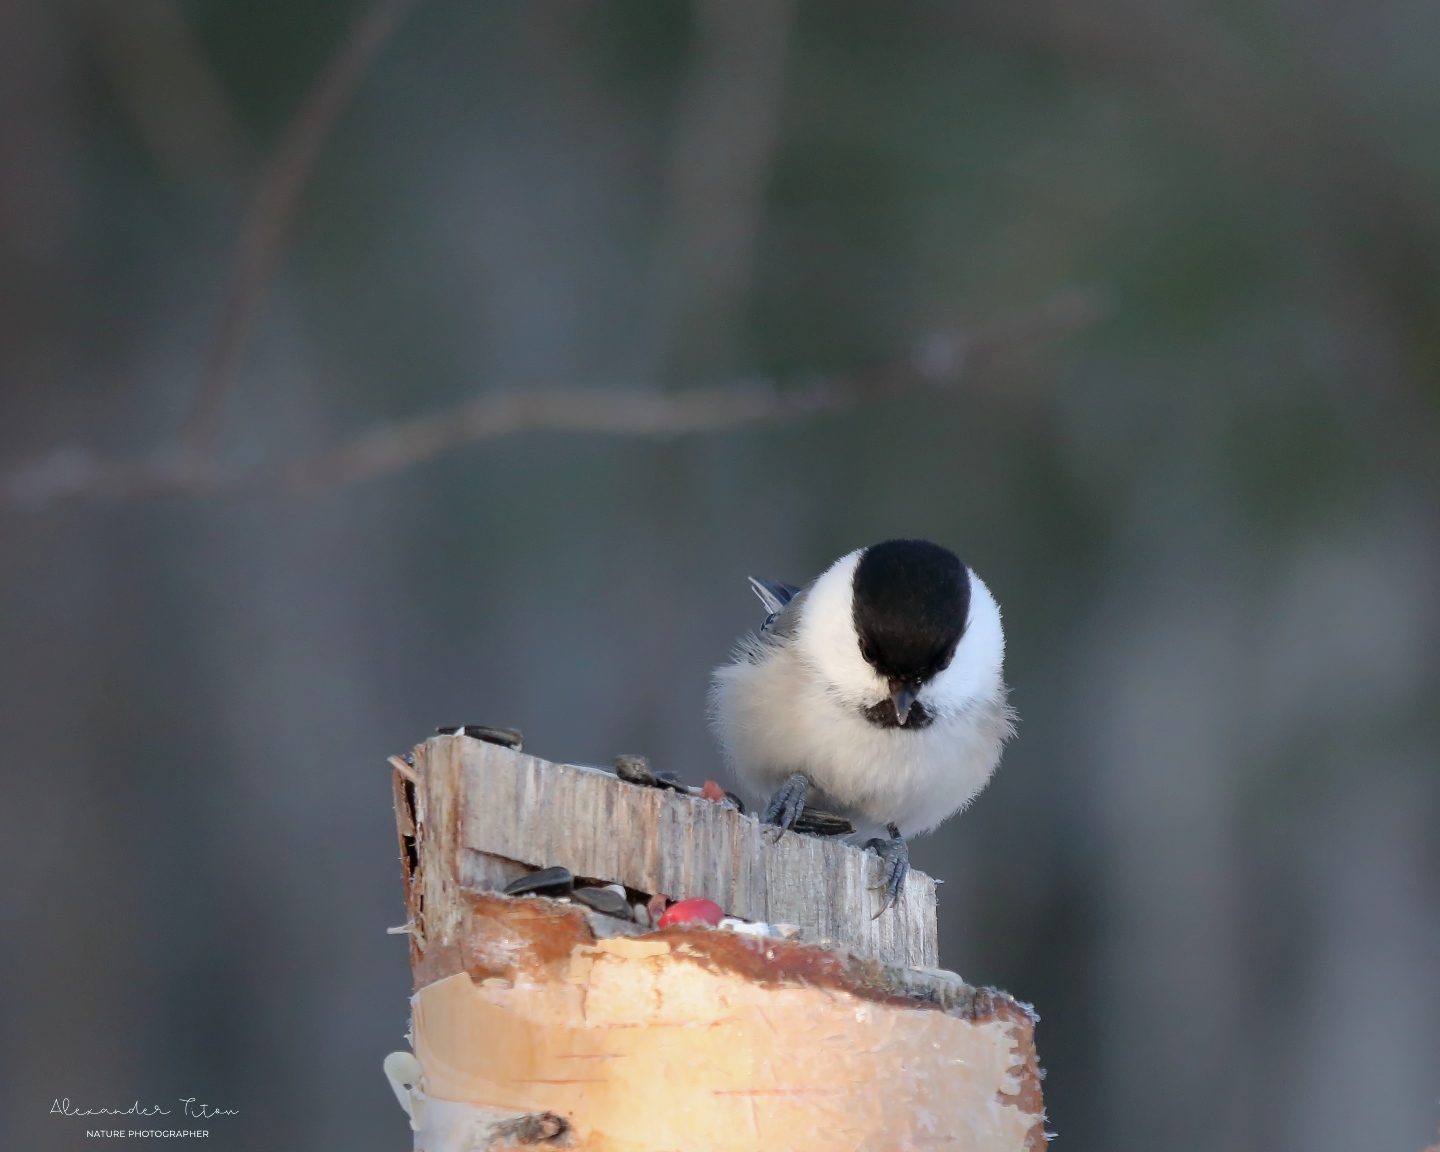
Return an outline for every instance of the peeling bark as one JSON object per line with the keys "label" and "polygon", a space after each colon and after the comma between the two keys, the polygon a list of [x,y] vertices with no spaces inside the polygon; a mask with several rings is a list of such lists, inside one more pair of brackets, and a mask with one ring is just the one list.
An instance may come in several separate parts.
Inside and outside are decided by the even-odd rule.
{"label": "peeling bark", "polygon": [[[975,1152],[1035,1152],[1046,1145],[1032,1012],[1001,992],[975,988],[934,966],[934,884],[912,873],[898,932],[873,929],[868,886],[880,862],[848,845],[776,834],[716,803],[630,785],[597,771],[550,764],[458,735],[431,740],[393,772],[415,978],[411,1054],[390,1056],[385,1069],[412,1122],[418,1152],[553,1146],[608,1152],[761,1148],[889,1150],[943,1145]],[[493,890],[530,867],[551,866],[556,852],[578,877],[622,884],[639,896],[663,878],[674,897],[723,895],[727,914],[784,908],[806,918],[794,939],[691,925],[655,930],[556,898],[504,896]],[[895,963],[911,949],[931,964]]]}

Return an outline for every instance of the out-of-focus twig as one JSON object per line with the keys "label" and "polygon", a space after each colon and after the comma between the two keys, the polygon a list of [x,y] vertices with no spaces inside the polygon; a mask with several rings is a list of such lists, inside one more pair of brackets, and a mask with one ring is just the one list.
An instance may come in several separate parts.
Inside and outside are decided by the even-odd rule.
{"label": "out-of-focus twig", "polygon": [[330,488],[397,472],[468,444],[536,430],[662,437],[780,425],[922,390],[978,380],[1007,359],[1036,350],[1095,321],[1103,313],[1103,299],[1095,292],[1070,292],[973,335],[951,332],[932,333],[909,354],[882,361],[848,375],[814,377],[785,388],[764,380],[744,380],[718,386],[682,390],[552,387],[483,394],[455,409],[377,428],[348,444],[289,464],[280,474],[286,487],[304,492]]}
{"label": "out-of-focus twig", "polygon": [[0,484],[0,491],[6,503],[32,512],[68,500],[134,500],[172,494],[203,494],[216,490],[221,484],[210,465],[176,467],[173,453],[137,459],[119,459],[100,456],[78,445],[68,444],[53,449],[40,458],[16,470]]}
{"label": "out-of-focus twig", "polygon": [[234,265],[224,298],[216,333],[208,351],[202,377],[181,435],[180,465],[201,474],[211,467],[208,460],[258,311],[301,192],[330,131],[354,93],[369,66],[400,21],[419,0],[376,0],[332,57],[295,116],[279,146],[264,167],[237,238]]}
{"label": "out-of-focus twig", "polygon": [[[224,409],[294,209],[327,137],[388,37],[418,0],[375,0],[339,47],[297,111],[278,147],[261,171],[236,241],[234,263],[196,394],[177,445],[141,459],[112,459],[75,446],[62,446],[0,481],[0,499],[20,507],[38,507],[68,498],[136,499],[172,493],[199,494],[260,483],[259,474],[223,477],[212,453]],[[145,0],[135,11],[115,6],[108,0],[94,0],[87,12],[124,95],[161,158],[186,174],[234,155],[234,139],[215,144],[227,126],[223,94],[215,83],[173,7],[162,0]],[[190,110],[171,109],[175,84],[189,87]],[[161,63],[173,73],[173,85],[151,74]]]}
{"label": "out-of-focus twig", "polygon": [[[1229,31],[1213,6],[1133,0],[969,0],[967,4],[931,6],[935,28],[994,37],[1059,55],[1088,72],[1113,75],[1156,92],[1211,138],[1219,152],[1267,179],[1301,190],[1316,252],[1348,281],[1338,295],[1354,299],[1350,319],[1376,340],[1400,345],[1403,365],[1396,375],[1397,435],[1422,437],[1412,450],[1415,461],[1436,460],[1433,394],[1440,381],[1440,218],[1434,184],[1422,167],[1401,161],[1375,130],[1372,116],[1337,84],[1328,58],[1314,52],[1323,40],[1296,23],[1305,5],[1277,13],[1281,35],[1268,37],[1263,58],[1246,49],[1245,38]],[[1365,389],[1374,388],[1373,374],[1366,373]]]}
{"label": "out-of-focus twig", "polygon": [[1283,88],[1257,69],[1202,5],[1159,4],[1145,0],[972,0],[964,5],[936,5],[926,11],[936,30],[961,31],[1059,55],[1089,73],[1118,76],[1156,92],[1212,137],[1226,154],[1264,165],[1282,165],[1291,160],[1297,132],[1296,111]]}
{"label": "out-of-focus twig", "polygon": [[399,472],[461,447],[527,431],[553,431],[660,437],[777,426],[914,393],[951,390],[961,384],[977,389],[1004,368],[1097,321],[1107,310],[1102,293],[1074,290],[974,333],[934,332],[910,351],[847,374],[809,377],[788,387],[754,378],[712,387],[682,390],[556,387],[485,393],[456,408],[383,425],[339,447],[263,469],[225,475],[212,466],[176,468],[165,456],[146,461],[106,461],[75,447],[59,448],[0,483],[0,501],[35,509],[67,499],[138,499],[167,494],[202,495],[248,490],[277,489],[309,494]]}
{"label": "out-of-focus twig", "polygon": [[651,275],[644,376],[669,384],[699,374],[715,377],[733,370],[734,337],[750,285],[755,245],[774,156],[783,99],[788,42],[794,19],[794,0],[694,0],[691,55],[675,113],[664,197],[665,203]]}
{"label": "out-of-focus twig", "polygon": [[161,169],[195,190],[228,201],[240,186],[250,158],[239,120],[220,80],[176,0],[88,0],[78,8],[90,45],[103,64],[120,100],[143,135]]}

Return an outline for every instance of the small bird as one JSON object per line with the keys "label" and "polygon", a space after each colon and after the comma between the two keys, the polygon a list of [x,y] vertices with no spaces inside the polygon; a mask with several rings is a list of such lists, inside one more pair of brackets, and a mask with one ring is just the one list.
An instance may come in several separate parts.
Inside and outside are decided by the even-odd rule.
{"label": "small bird", "polygon": [[769,615],[759,631],[741,640],[730,662],[714,670],[711,693],[711,719],[725,758],[751,800],[764,805],[762,821],[789,829],[808,803],[849,818],[857,827],[856,839],[884,830],[864,843],[885,861],[883,911],[897,901],[910,866],[906,838],[931,830],[967,804],[991,778],[1015,725],[1003,677],[1004,640],[999,609],[987,587],[954,553],[927,540],[888,540],[844,555],[805,588],[752,578],[751,583]]}

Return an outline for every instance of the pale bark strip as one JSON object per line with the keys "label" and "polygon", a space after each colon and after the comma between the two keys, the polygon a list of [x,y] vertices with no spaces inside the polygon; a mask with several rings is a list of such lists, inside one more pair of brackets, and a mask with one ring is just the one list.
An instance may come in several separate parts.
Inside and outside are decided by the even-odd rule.
{"label": "pale bark strip", "polygon": [[[974,988],[935,966],[934,882],[912,871],[900,905],[872,921],[880,861],[846,844],[777,831],[722,804],[675,791],[632,785],[599,768],[554,764],[467,736],[440,736],[391,761],[408,917],[413,981],[411,1051],[391,1053],[384,1070],[413,1127],[415,1152],[489,1152],[543,1143],[585,1152],[784,1148],[804,1152],[841,1147],[882,1152],[939,1144],[970,1152],[1040,1152],[1047,1144],[1032,1011],[1000,991]],[[562,865],[581,879],[624,883],[633,895],[708,896],[735,917],[801,925],[803,934],[757,934],[688,923],[656,929],[592,911],[574,900],[496,893],[526,869]]]}

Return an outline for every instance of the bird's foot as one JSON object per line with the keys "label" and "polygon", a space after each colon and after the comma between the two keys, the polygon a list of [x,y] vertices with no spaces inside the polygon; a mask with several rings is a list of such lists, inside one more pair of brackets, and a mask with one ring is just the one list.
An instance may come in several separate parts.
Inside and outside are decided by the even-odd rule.
{"label": "bird's foot", "polygon": [[789,777],[771,798],[761,818],[762,823],[774,825],[787,830],[792,828],[803,812],[810,785],[808,778],[802,774],[796,774]]}
{"label": "bird's foot", "polygon": [[872,838],[864,846],[865,850],[875,852],[881,859],[884,866],[882,882],[871,890],[884,892],[884,899],[880,908],[872,919],[877,918],[885,911],[897,903],[909,870],[908,846],[893,823],[887,826],[890,835],[888,839]]}

